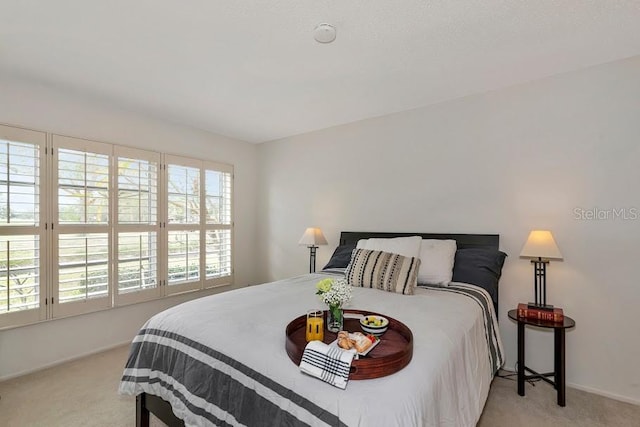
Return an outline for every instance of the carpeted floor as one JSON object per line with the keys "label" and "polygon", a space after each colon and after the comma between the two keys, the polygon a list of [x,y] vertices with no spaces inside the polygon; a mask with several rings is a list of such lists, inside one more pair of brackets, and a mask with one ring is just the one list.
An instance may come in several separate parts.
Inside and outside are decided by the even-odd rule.
{"label": "carpeted floor", "polygon": [[580,427],[601,427],[605,426],[626,427],[640,427],[640,406],[633,405],[571,388],[566,388],[566,404],[564,408],[557,405],[557,395],[552,386],[541,381],[532,384],[525,383],[525,392],[526,396],[522,397],[517,394],[517,385],[515,381],[499,378],[495,378],[492,384],[490,393],[483,412],[477,427],[515,426],[520,427],[538,427],[542,426],[555,427],[573,426]]}
{"label": "carpeted floor", "polygon": [[[118,395],[116,391],[128,351],[128,347],[121,347],[42,371],[0,383],[0,426],[51,426],[101,426],[118,427],[133,426],[135,421],[135,398]],[[567,389],[567,407],[561,408],[555,404],[555,391],[546,382],[526,386],[526,398],[517,395],[515,382],[505,379],[495,378],[483,415],[478,426],[485,427],[516,426],[520,427],[561,426],[599,427],[603,426],[630,427],[640,427],[640,407],[572,389]],[[152,418],[151,426],[159,427],[164,424]]]}

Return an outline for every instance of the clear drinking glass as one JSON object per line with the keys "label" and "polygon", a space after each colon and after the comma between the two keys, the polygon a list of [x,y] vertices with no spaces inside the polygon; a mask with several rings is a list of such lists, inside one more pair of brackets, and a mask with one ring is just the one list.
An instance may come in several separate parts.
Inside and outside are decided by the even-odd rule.
{"label": "clear drinking glass", "polygon": [[317,340],[322,341],[324,337],[324,326],[323,311],[315,309],[307,310],[306,329],[306,342]]}

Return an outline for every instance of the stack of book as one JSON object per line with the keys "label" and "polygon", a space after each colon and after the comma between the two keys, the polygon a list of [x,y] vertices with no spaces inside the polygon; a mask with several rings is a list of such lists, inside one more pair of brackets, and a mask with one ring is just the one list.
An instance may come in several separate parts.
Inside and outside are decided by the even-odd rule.
{"label": "stack of book", "polygon": [[563,311],[561,308],[545,309],[540,308],[532,307],[527,304],[523,303],[519,303],[517,311],[518,311],[518,317],[542,320],[560,323],[564,321]]}

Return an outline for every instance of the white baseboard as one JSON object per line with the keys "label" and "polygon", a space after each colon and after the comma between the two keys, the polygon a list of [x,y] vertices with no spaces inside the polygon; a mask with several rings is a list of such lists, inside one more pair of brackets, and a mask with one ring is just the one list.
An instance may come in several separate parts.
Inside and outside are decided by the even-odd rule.
{"label": "white baseboard", "polygon": [[[636,405],[640,406],[640,399],[636,399],[632,398],[609,392],[595,388],[581,385],[573,383],[567,383],[567,388],[568,387],[594,394],[613,399],[619,401]],[[501,370],[511,373],[516,373],[516,371],[512,369],[508,369],[503,367]]]}
{"label": "white baseboard", "polygon": [[71,362],[82,358],[113,349],[119,347],[132,344],[130,339],[125,341],[95,349],[78,355],[62,359],[37,367],[33,369],[29,369],[25,370],[2,377],[0,377],[0,382],[15,378],[21,376],[37,372],[69,362]]}
{"label": "white baseboard", "polygon": [[567,383],[567,386],[573,388],[583,391],[610,398],[616,400],[640,406],[640,399],[636,399],[628,397],[605,391],[591,387],[581,385],[572,383]]}

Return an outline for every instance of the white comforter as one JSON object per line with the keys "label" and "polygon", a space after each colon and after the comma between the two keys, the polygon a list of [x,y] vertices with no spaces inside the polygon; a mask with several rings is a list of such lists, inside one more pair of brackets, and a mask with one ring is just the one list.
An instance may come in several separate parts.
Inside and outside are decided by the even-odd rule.
{"label": "white comforter", "polygon": [[[430,289],[417,289],[415,295],[409,296],[362,288],[354,288],[350,308],[368,310],[386,314],[403,322],[412,330],[414,338],[413,359],[407,367],[390,376],[371,380],[349,381],[346,390],[341,390],[319,380],[301,373],[285,352],[285,327],[292,319],[305,313],[307,309],[324,307],[315,294],[315,283],[326,276],[318,273],[197,299],[167,310],[153,317],[144,328],[170,331],[221,352],[269,378],[338,417],[341,423],[351,426],[453,426],[475,426],[483,409],[494,373],[488,343],[485,316],[479,304],[467,296]],[[175,413],[189,425],[212,425],[209,421],[188,408],[161,384],[129,379],[142,374],[130,361],[120,388],[121,393],[134,394],[145,392],[158,395],[171,403]],[[302,408],[230,368],[218,360],[209,360],[213,368],[227,371],[248,387],[309,425],[326,425]],[[193,396],[167,373],[143,371],[150,377],[157,376],[183,394],[191,404],[202,407],[230,425],[240,424],[235,415]],[[168,338],[156,338],[166,345],[182,346]],[[502,354],[502,345],[497,332],[498,348]]]}

